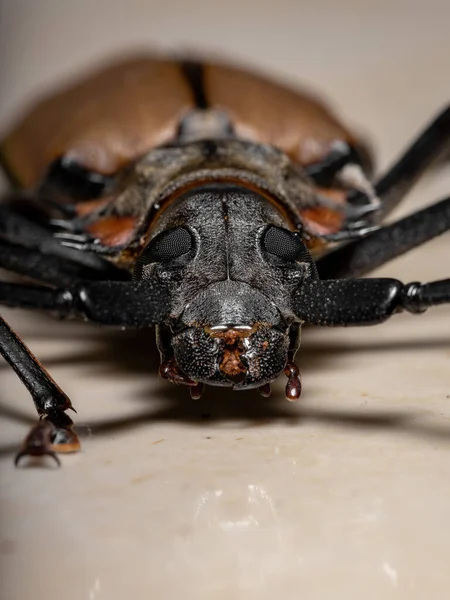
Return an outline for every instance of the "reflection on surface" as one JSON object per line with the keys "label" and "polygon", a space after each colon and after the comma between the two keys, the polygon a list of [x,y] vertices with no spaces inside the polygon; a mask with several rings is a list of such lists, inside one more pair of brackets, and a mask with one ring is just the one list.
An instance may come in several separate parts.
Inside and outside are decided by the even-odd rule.
{"label": "reflection on surface", "polygon": [[92,587],[90,588],[88,596],[88,600],[95,600],[99,597],[101,589],[100,583],[100,579],[96,578],[94,582]]}
{"label": "reflection on surface", "polygon": [[207,492],[200,497],[198,501],[194,519],[196,524],[205,520],[209,529],[219,528],[223,531],[243,531],[252,528],[256,528],[268,526],[267,520],[276,524],[276,512],[270,497],[262,487],[257,485],[248,484],[246,489],[247,493],[243,493],[241,501],[236,503],[239,507],[239,511],[245,511],[246,506],[249,512],[242,512],[239,519],[237,514],[231,520],[233,509],[226,497],[221,489],[211,492]]}
{"label": "reflection on surface", "polygon": [[237,486],[233,483],[218,489],[204,491],[196,500],[192,516],[193,530],[189,539],[178,539],[170,570],[178,573],[182,572],[190,577],[208,577],[209,586],[215,587],[214,579],[226,573],[230,587],[238,591],[265,589],[272,578],[299,566],[302,560],[293,553],[294,548],[284,539],[278,520],[277,510],[270,495],[262,485],[251,483]]}

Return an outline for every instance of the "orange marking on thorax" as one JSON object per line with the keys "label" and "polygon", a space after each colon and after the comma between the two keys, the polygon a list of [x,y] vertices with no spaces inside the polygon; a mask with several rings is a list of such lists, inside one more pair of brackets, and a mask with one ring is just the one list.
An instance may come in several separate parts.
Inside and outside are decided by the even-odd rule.
{"label": "orange marking on thorax", "polygon": [[126,217],[111,216],[100,219],[88,227],[88,232],[96,238],[100,240],[103,245],[108,246],[119,246],[124,245],[132,239],[137,223],[137,219],[134,217]]}
{"label": "orange marking on thorax", "polygon": [[79,217],[84,217],[98,209],[102,208],[112,201],[113,197],[104,197],[99,199],[84,201],[79,203],[75,205],[75,209],[76,213]]}
{"label": "orange marking on thorax", "polygon": [[345,215],[328,207],[319,207],[309,208],[301,210],[300,213],[302,220],[309,231],[313,234],[323,235],[340,231],[345,220]]}

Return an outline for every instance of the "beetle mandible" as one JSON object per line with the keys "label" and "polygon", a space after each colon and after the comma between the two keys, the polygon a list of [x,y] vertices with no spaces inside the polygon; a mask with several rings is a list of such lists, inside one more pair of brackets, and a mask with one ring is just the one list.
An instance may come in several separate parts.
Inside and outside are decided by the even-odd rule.
{"label": "beetle mandible", "polygon": [[[5,137],[0,145],[3,167],[17,189],[0,205],[0,266],[37,282],[33,284],[0,282],[0,303],[7,306],[49,310],[62,317],[82,318],[102,324],[138,328],[155,326],[161,359],[160,376],[189,387],[192,398],[200,397],[204,384],[230,387],[235,390],[257,388],[264,397],[270,394],[270,383],[284,373],[287,377],[286,398],[296,400],[302,391],[299,370],[294,362],[303,323],[325,326],[374,325],[401,311],[419,313],[434,305],[450,302],[450,280],[404,284],[394,279],[361,279],[367,272],[450,229],[450,198],[384,227],[381,222],[436,159],[450,147],[450,108],[440,114],[381,178],[372,183],[372,160],[365,146],[319,100],[238,68],[194,60],[176,60],[143,56],[113,64],[58,93],[42,99]],[[42,455],[77,450],[80,444],[67,412],[72,403],[4,320],[0,320],[0,350],[32,395],[39,417],[18,455]]]}

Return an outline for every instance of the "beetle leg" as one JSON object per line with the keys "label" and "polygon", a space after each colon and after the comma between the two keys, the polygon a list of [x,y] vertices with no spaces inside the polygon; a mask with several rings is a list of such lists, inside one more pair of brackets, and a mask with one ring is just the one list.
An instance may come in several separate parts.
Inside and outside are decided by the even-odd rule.
{"label": "beetle leg", "polygon": [[299,319],[310,324],[325,326],[342,326],[375,325],[383,322],[394,314],[405,311],[415,314],[422,313],[430,307],[450,302],[450,279],[436,281],[425,284],[415,283],[404,284],[395,279],[381,278],[368,279],[314,280],[303,283],[294,296],[294,311]]}
{"label": "beetle leg", "polygon": [[[105,324],[116,324],[124,326],[139,327],[160,322],[165,317],[168,310],[168,301],[163,289],[157,285],[153,286],[147,282],[91,282],[87,281],[65,289],[58,289],[0,282],[0,303],[29,308],[37,308],[56,311],[62,316],[73,316],[84,317]],[[26,455],[40,456],[51,455],[55,452],[73,452],[79,449],[80,444],[77,435],[72,429],[72,421],[64,412],[72,407],[70,401],[19,338],[0,317],[0,352],[16,372],[31,394],[41,419],[27,437],[17,460]]]}
{"label": "beetle leg", "polygon": [[58,289],[21,284],[0,282],[0,304],[12,307],[30,308],[51,311],[55,313],[62,318],[80,318],[106,325],[115,325],[132,328],[149,326],[162,322],[168,315],[170,309],[169,302],[170,298],[166,289],[156,282],[142,281],[137,283],[129,281],[85,281],[66,288]]}
{"label": "beetle leg", "polygon": [[66,247],[77,248],[83,249],[88,246],[94,244],[95,239],[89,234],[85,232],[77,233],[63,231],[61,232],[56,232],[53,237],[62,245]]}
{"label": "beetle leg", "polygon": [[[440,156],[446,153],[450,147],[450,105],[432,121],[390,169],[375,185],[375,193],[382,203],[381,209],[374,214],[375,220],[380,220],[396,206],[410,190],[416,182]],[[364,194],[357,192],[349,195],[348,200],[353,205],[363,204],[367,202]]]}
{"label": "beetle leg", "polygon": [[129,279],[129,273],[119,269],[105,261],[104,269],[98,269],[55,255],[43,254],[37,250],[28,248],[0,239],[0,267],[21,275],[24,275],[38,281],[54,285],[70,285],[78,280]]}
{"label": "beetle leg", "polygon": [[16,467],[24,456],[51,456],[59,467],[61,463],[56,453],[73,453],[80,450],[80,444],[78,436],[72,428],[73,423],[69,417],[64,413],[56,417],[48,416],[39,420],[31,429],[24,441],[20,450],[15,459]]}
{"label": "beetle leg", "polygon": [[406,217],[394,223],[381,228],[358,240],[353,241],[333,251],[317,262],[318,273],[322,279],[358,277],[363,275],[408,251],[413,249],[450,229],[450,196],[424,209]]}
{"label": "beetle leg", "polygon": [[[340,232],[342,237],[348,240],[351,236],[351,229],[359,230],[354,235],[362,235],[358,220],[375,211],[380,209],[380,201],[369,179],[372,169],[371,161],[367,152],[361,147],[356,147],[342,141],[336,141],[333,145],[330,152],[318,163],[310,165],[305,168],[306,172],[318,187],[323,188],[343,187],[344,189],[351,190],[348,194],[349,221],[347,225],[348,229],[346,236],[344,231]],[[352,200],[355,195],[356,201]]]}
{"label": "beetle leg", "polygon": [[342,141],[337,141],[332,146],[330,151],[320,162],[309,165],[305,167],[306,173],[313,179],[317,186],[326,188],[333,187],[336,178],[340,176],[345,168],[351,165],[370,170],[370,166],[368,158],[362,150]]}
{"label": "beetle leg", "polygon": [[[64,245],[54,237],[53,231],[49,228],[26,217],[15,210],[6,203],[0,203],[0,237],[19,246],[41,252],[47,256],[51,255],[89,266],[95,269],[98,269],[100,273],[106,269],[106,278],[120,279],[120,276],[113,276],[113,271],[120,271],[120,269],[114,269],[114,266],[96,253],[88,253],[76,248]],[[99,250],[96,246],[95,250]]]}
{"label": "beetle leg", "polygon": [[37,456],[50,455],[58,461],[55,452],[76,452],[80,447],[78,437],[72,429],[73,422],[65,411],[73,408],[70,400],[53,380],[36,358],[4,320],[0,316],[0,352],[13,369],[29,391],[35,404],[40,419],[25,439],[21,450],[16,458],[16,465],[24,455]]}

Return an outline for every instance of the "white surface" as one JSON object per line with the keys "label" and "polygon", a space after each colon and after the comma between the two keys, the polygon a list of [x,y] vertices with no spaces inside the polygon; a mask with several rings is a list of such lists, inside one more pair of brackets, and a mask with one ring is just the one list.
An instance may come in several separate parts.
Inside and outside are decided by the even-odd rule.
{"label": "white surface", "polygon": [[[293,599],[441,599],[449,596],[450,502],[450,309],[442,306],[420,317],[400,316],[380,327],[354,330],[307,330],[298,359],[304,380],[304,396],[295,406],[284,401],[281,381],[268,401],[251,392],[237,394],[210,388],[201,403],[191,402],[186,391],[155,378],[158,363],[152,333],[105,332],[86,325],[63,323],[17,311],[2,311],[73,399],[84,452],[63,459],[63,469],[13,469],[13,454],[34,418],[32,402],[7,365],[0,364],[1,488],[1,597],[7,600],[82,600],[141,598],[213,600]],[[316,2],[186,2],[17,0],[2,3],[0,34],[1,77],[0,86],[1,124],[5,124],[42,89],[110,52],[138,46],[211,49],[245,61],[293,82],[307,81],[330,96],[343,115],[369,135],[384,167],[450,97],[449,2]],[[409,281],[449,277],[449,234],[384,267],[380,273]],[[449,169],[423,181],[400,211],[409,212],[449,193]],[[207,421],[200,418],[205,410],[213,415]]]}

